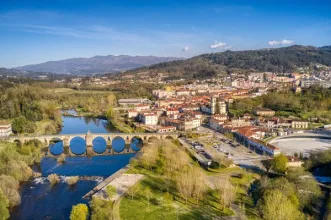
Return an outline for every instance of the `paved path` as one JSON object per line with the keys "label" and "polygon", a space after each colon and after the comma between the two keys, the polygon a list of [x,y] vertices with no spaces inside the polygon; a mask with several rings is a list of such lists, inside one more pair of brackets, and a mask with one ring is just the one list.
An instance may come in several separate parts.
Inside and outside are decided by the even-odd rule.
{"label": "paved path", "polygon": [[[94,197],[96,197],[95,196],[103,199],[116,201],[119,198],[131,187],[134,185],[144,177],[144,175],[138,174],[122,174],[122,175],[117,178],[116,178],[110,182],[100,190],[92,196]],[[113,198],[109,198],[106,192],[106,189],[109,185],[114,187],[115,189],[116,187],[116,194],[111,197]]]}
{"label": "paved path", "polygon": [[89,192],[85,195],[82,197],[85,199],[91,197],[96,193],[102,189],[115,179],[119,177],[123,174],[129,169],[128,166],[126,166],[107,178],[102,182],[99,184]]}

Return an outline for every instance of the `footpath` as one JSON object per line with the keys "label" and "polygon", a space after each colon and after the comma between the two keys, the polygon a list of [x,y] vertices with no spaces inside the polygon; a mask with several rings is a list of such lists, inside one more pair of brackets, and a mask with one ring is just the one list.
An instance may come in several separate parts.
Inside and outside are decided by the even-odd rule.
{"label": "footpath", "polygon": [[89,192],[83,196],[84,199],[91,198],[93,195],[101,190],[111,182],[115,179],[119,177],[125,173],[129,168],[128,166],[125,167],[119,170],[115,173],[108,177],[103,181],[95,187]]}

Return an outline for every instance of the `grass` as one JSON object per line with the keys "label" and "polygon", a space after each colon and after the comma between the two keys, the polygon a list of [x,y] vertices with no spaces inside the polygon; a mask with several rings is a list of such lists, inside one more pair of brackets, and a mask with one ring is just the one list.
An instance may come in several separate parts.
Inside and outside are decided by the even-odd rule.
{"label": "grass", "polygon": [[[177,219],[177,214],[179,219],[211,219],[223,216],[230,216],[234,214],[231,209],[221,210],[218,201],[219,196],[217,192],[209,188],[208,192],[204,200],[198,203],[191,198],[186,206],[184,201],[180,196],[176,188],[176,183],[172,182],[168,187],[165,186],[162,168],[158,164],[153,170],[147,170],[141,167],[136,161],[131,161],[131,167],[126,173],[137,173],[145,175],[144,179],[136,185],[136,192],[132,200],[130,195],[121,199],[120,206],[120,213],[121,219]],[[233,167],[229,168],[221,167],[223,168],[203,170],[209,178],[225,175],[229,175],[231,183],[237,187],[237,196],[235,204],[243,209],[248,219],[259,219],[257,210],[253,200],[249,195],[248,191],[253,181],[259,179],[260,175],[238,167]],[[191,160],[190,165],[201,168],[198,162]]]}
{"label": "grass", "polygon": [[[220,210],[217,200],[217,196],[215,192],[211,190],[207,193],[206,199],[198,204],[194,200],[190,200],[186,206],[185,201],[180,197],[173,186],[172,186],[168,192],[160,186],[162,185],[162,178],[155,176],[146,176],[142,181],[135,186],[137,191],[132,200],[131,196],[123,197],[120,204],[120,213],[121,219],[149,220],[160,219],[172,220],[177,218],[177,214],[179,219],[211,219],[220,216],[230,216],[234,214],[230,209]],[[146,190],[151,193],[147,195]],[[143,171],[145,174],[150,172]]]}
{"label": "grass", "polygon": [[61,94],[103,94],[112,93],[108,91],[104,91],[88,90],[76,90],[68,88],[57,88],[53,89],[50,89],[51,92]]}

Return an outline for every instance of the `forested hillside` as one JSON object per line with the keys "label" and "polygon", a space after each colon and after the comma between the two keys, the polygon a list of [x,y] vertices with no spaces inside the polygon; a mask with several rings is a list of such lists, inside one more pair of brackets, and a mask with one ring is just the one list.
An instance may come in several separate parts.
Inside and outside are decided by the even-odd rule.
{"label": "forested hillside", "polygon": [[255,71],[266,71],[282,73],[283,72],[293,72],[299,67],[305,67],[317,63],[329,66],[331,66],[331,46],[319,47],[301,46],[295,45],[295,46],[272,49],[251,50],[245,51],[227,51],[219,53],[213,53],[200,55],[186,60],[175,61],[157,64],[149,67],[140,68],[132,71],[127,71],[125,74],[145,71],[156,72],[161,72],[168,73],[171,78],[205,78],[212,77],[218,74],[223,74],[236,71],[242,72]]}

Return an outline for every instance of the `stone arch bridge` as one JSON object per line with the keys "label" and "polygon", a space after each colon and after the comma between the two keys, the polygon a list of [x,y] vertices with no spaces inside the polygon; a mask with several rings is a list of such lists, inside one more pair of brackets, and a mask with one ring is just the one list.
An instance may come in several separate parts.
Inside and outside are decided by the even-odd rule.
{"label": "stone arch bridge", "polygon": [[[173,140],[178,138],[178,133],[92,133],[88,132],[85,134],[56,134],[52,135],[30,136],[11,136],[5,139],[9,142],[15,143],[25,143],[31,140],[37,139],[43,143],[47,146],[47,156],[58,156],[64,153],[64,154],[69,156],[73,156],[78,155],[71,152],[70,146],[71,140],[78,137],[84,139],[86,143],[86,151],[82,155],[92,156],[93,155],[102,155],[123,154],[136,152],[129,146],[135,138],[137,138],[142,141],[142,144],[147,144],[152,143],[158,140],[167,139]],[[103,153],[97,153],[93,148],[93,140],[96,138],[102,138],[105,140],[107,148]],[[62,141],[64,149],[62,153],[58,155],[54,155],[51,153],[49,145],[53,142],[51,141]],[[116,152],[112,147],[114,139],[120,139],[124,140],[125,144],[125,148],[120,152]]]}

